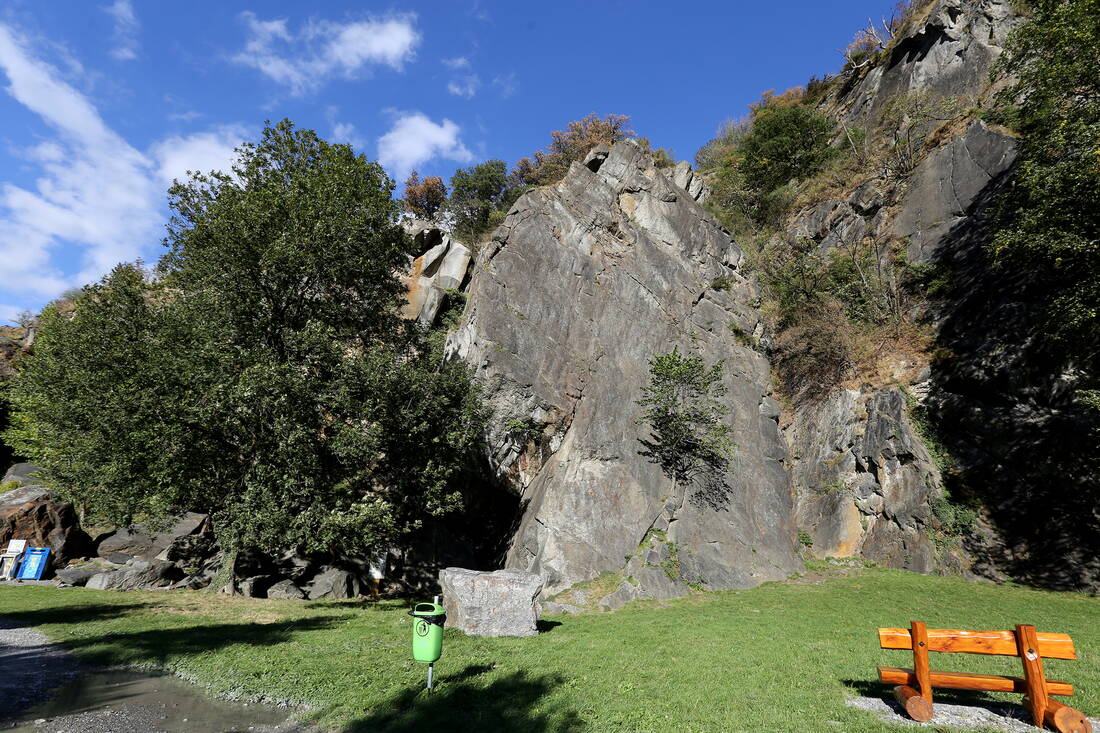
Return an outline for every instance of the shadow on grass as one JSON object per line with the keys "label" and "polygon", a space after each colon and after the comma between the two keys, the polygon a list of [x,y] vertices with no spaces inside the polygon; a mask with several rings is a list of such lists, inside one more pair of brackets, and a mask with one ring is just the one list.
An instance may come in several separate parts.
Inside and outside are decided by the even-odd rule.
{"label": "shadow on grass", "polygon": [[471,666],[458,673],[441,678],[437,687],[431,694],[422,689],[407,690],[387,703],[384,710],[354,721],[344,728],[345,733],[371,733],[378,731],[409,733],[427,730],[444,731],[523,731],[527,733],[573,733],[586,729],[578,713],[556,707],[547,712],[538,712],[536,708],[552,690],[563,682],[563,678],[553,674],[532,676],[522,671],[511,673],[488,684],[479,684],[475,678],[493,669],[485,665]]}
{"label": "shadow on grass", "polygon": [[[1004,715],[1006,708],[1012,708],[1013,703],[993,697],[988,692],[978,691],[957,690],[946,688],[934,688],[934,702],[978,708],[982,708],[999,715]],[[893,696],[894,685],[865,680],[841,680],[842,684],[856,692],[861,697],[882,699],[901,716],[908,717]]]}
{"label": "shadow on grass", "polygon": [[[273,624],[243,623],[186,626],[177,628],[162,628],[139,631],[117,632],[80,638],[61,639],[62,645],[78,654],[83,662],[99,666],[108,666],[123,663],[139,663],[164,664],[169,658],[206,653],[234,645],[271,646],[288,641],[294,634],[327,629],[346,621],[348,615],[301,618]],[[29,617],[26,622],[30,624],[36,623]]]}
{"label": "shadow on grass", "polygon": [[563,625],[561,621],[552,621],[539,619],[536,623],[536,628],[539,633],[547,633],[559,626]]}
{"label": "shadow on grass", "polygon": [[142,603],[120,603],[118,604],[88,604],[47,608],[28,611],[16,611],[0,610],[0,627],[23,626],[33,627],[38,625],[83,623],[107,620],[126,616],[139,609],[145,608],[150,604]]}

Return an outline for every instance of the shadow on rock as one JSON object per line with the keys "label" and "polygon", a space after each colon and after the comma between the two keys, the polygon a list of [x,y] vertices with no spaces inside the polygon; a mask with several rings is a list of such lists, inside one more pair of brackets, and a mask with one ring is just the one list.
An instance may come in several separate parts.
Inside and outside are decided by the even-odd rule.
{"label": "shadow on rock", "polygon": [[1044,313],[1053,294],[1028,271],[993,265],[986,251],[1000,223],[998,206],[1008,175],[992,180],[983,190],[971,215],[945,237],[933,260],[945,283],[937,307],[937,353],[928,410],[938,440],[957,464],[945,473],[945,482],[955,499],[974,499],[985,507],[999,537],[967,544],[978,572],[996,577],[999,572],[1036,585],[1064,590],[1100,587],[1100,464],[1095,453],[1100,424],[1096,413],[1075,400],[1075,369],[1067,351],[1043,330]]}
{"label": "shadow on rock", "polygon": [[586,729],[577,713],[545,704],[546,696],[564,681],[559,675],[530,676],[522,671],[509,674],[486,684],[475,679],[492,667],[470,666],[458,674],[440,678],[437,688],[430,694],[420,689],[407,691],[389,703],[386,710],[352,722],[344,730],[348,733],[365,733],[377,731],[409,732],[428,730],[449,731],[523,731],[527,733],[570,733]]}

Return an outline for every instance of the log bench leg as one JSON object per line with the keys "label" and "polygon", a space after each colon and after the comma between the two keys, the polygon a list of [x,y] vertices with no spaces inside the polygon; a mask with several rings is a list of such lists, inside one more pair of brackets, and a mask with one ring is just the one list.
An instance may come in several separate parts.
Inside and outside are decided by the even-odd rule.
{"label": "log bench leg", "polygon": [[[1046,726],[1061,733],[1093,733],[1093,728],[1090,721],[1082,712],[1053,699],[1048,699],[1043,721]],[[1030,699],[1025,695],[1024,700],[1025,706],[1030,708]]]}
{"label": "log bench leg", "polygon": [[894,687],[894,695],[896,700],[913,720],[920,722],[928,722],[933,716],[932,704],[923,697],[920,692],[907,685],[899,685]]}

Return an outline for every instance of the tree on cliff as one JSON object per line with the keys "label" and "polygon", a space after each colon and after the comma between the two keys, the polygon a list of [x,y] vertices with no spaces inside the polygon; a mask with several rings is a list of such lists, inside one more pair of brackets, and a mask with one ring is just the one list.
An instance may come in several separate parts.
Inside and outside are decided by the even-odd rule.
{"label": "tree on cliff", "polygon": [[396,223],[399,204],[391,198],[393,184],[379,165],[284,121],[265,128],[261,141],[242,145],[231,174],[195,175],[170,189],[169,202],[174,214],[155,281],[133,266],[122,266],[78,296],[71,317],[47,308],[34,355],[25,361],[12,386],[16,425],[9,433],[20,450],[44,462],[55,486],[95,515],[118,523],[185,510],[212,511],[222,540],[231,545],[351,552],[392,541],[426,517],[455,509],[459,499],[451,484],[478,439],[482,414],[465,366],[441,361],[418,331],[398,317],[402,289],[394,273],[406,264],[407,237]]}
{"label": "tree on cliff", "polygon": [[997,69],[1015,81],[999,95],[1008,120],[1023,133],[1014,186],[1006,203],[1012,220],[998,232],[991,249],[996,260],[1027,273],[1033,300],[1042,304],[1041,329],[1055,350],[1065,355],[1071,366],[1066,373],[1075,375],[1081,401],[1100,410],[1100,177],[1100,0],[1031,0],[1031,19],[1013,32]]}
{"label": "tree on cliff", "polygon": [[434,220],[446,202],[448,194],[447,188],[439,176],[429,176],[421,180],[415,168],[405,182],[404,197],[405,208],[416,217],[430,221]]}
{"label": "tree on cliff", "polygon": [[643,454],[659,465],[672,482],[672,493],[675,497],[678,486],[687,486],[700,477],[712,479],[704,482],[703,500],[714,505],[724,499],[722,478],[735,446],[731,438],[732,428],[722,421],[729,410],[721,400],[728,390],[722,383],[723,367],[721,361],[708,367],[702,357],[681,353],[675,348],[671,352],[654,355],[649,362],[649,381],[642,389],[642,397],[636,403],[644,409],[642,420],[650,426],[652,437],[641,441],[644,447]]}

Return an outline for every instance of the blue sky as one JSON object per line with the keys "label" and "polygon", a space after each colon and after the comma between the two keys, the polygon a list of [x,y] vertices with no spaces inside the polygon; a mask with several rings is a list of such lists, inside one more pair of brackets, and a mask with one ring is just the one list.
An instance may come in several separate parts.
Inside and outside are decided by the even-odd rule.
{"label": "blue sky", "polygon": [[742,116],[766,88],[785,89],[840,68],[842,49],[860,26],[888,11],[893,0],[653,3],[616,0],[533,2],[470,0],[393,4],[323,0],[308,1],[6,0],[0,17],[0,321],[10,320],[22,309],[36,310],[64,290],[96,279],[119,261],[159,258],[166,214],[165,188],[188,169],[226,168],[236,143],[255,138],[265,119],[288,118],[381,161],[399,181],[412,169],[449,178],[454,169],[494,157],[513,162],[548,143],[548,132],[590,112],[629,114],[635,131],[688,160],[726,118]]}

